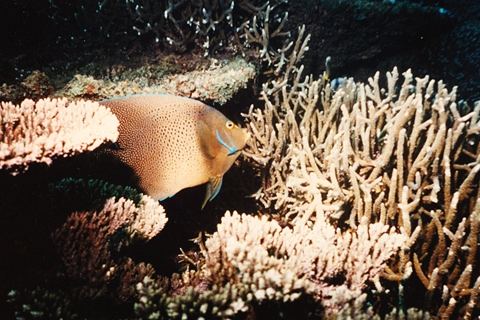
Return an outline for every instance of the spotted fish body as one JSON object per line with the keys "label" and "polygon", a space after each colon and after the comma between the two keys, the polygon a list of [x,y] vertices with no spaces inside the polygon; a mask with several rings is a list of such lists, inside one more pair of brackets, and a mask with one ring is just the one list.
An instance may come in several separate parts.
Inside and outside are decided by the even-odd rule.
{"label": "spotted fish body", "polygon": [[232,165],[245,145],[248,138],[247,134],[217,110],[198,101],[187,98],[169,95],[136,95],[102,101],[101,104],[109,107],[119,120],[119,137],[117,141],[117,150],[112,151],[120,160],[132,168],[139,179],[140,186],[144,191],[155,199],[162,200],[173,195],[182,189],[202,184],[207,183],[207,194],[202,207],[209,201],[214,198],[220,189],[223,175]]}

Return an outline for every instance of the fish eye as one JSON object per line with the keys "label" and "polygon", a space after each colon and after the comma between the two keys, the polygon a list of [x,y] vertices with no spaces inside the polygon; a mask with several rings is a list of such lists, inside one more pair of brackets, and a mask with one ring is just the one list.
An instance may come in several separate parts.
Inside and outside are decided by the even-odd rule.
{"label": "fish eye", "polygon": [[235,124],[231,121],[230,120],[226,122],[226,127],[229,129],[233,129],[235,126]]}

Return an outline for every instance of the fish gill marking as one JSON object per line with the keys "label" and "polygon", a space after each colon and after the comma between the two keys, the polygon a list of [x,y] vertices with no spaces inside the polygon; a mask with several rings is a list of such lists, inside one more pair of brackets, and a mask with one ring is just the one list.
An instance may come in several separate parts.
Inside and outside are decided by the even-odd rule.
{"label": "fish gill marking", "polygon": [[230,155],[235,154],[238,150],[235,144],[229,135],[227,133],[227,136],[231,145],[227,144],[220,136],[218,129],[216,129],[216,136],[219,143],[225,147],[229,151],[228,155]]}

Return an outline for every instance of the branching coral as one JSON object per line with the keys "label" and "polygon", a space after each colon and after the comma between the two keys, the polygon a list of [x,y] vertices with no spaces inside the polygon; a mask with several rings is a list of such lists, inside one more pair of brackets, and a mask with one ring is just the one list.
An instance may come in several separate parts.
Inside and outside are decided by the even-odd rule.
{"label": "branching coral", "polygon": [[[253,196],[264,205],[258,216],[226,212],[215,233],[201,245],[202,258],[194,263],[197,269],[157,281],[151,264],[135,262],[123,254],[132,241],[152,239],[164,227],[166,220],[162,207],[144,195],[137,203],[126,199],[131,190],[118,189],[119,196],[104,201],[103,185],[97,181],[83,183],[64,181],[54,191],[65,189],[73,194],[86,190],[93,198],[84,200],[93,205],[100,203],[104,208],[76,212],[52,235],[70,278],[80,284],[83,297],[112,297],[118,301],[130,301],[139,294],[134,312],[141,318],[230,318],[242,314],[254,318],[256,306],[272,302],[282,306],[299,301],[306,296],[328,317],[379,318],[378,312],[388,318],[428,318],[430,314],[445,318],[479,316],[480,272],[477,267],[480,220],[480,191],[478,185],[480,165],[480,102],[473,109],[456,99],[456,89],[449,91],[445,86],[426,77],[414,79],[409,69],[401,80],[396,68],[386,76],[386,88],[381,87],[378,73],[364,85],[345,78],[339,88],[330,85],[326,78],[315,79],[304,75],[300,62],[308,46],[309,37],[301,26],[296,41],[284,29],[288,14],[278,9],[287,1],[147,1],[127,0],[122,8],[128,7],[136,21],[138,32],[153,31],[172,44],[182,46],[194,43],[210,53],[223,46],[234,51],[257,45],[269,78],[263,85],[264,108],[251,109],[245,117],[252,138],[245,152],[262,185]],[[17,156],[0,149],[4,162],[0,167],[15,168],[31,161],[50,162],[52,157],[92,149],[105,140],[116,138],[116,127],[106,137],[97,137],[79,149],[65,150],[66,143],[76,143],[70,136],[49,134],[66,118],[58,110],[27,127],[10,114],[2,113],[6,143],[0,146],[14,147],[17,135],[32,143],[32,150],[43,152],[38,156]],[[153,90],[179,93],[192,97],[225,102],[228,95],[215,96],[202,86],[207,78],[216,80],[225,69],[213,62],[212,69],[204,70],[194,79],[184,75],[173,77],[155,87],[127,82],[104,85],[101,80],[79,76],[66,88],[71,94],[102,97]],[[225,74],[231,85],[227,91],[247,83],[232,78],[240,74],[249,79],[254,76],[253,66],[245,64],[246,69]],[[43,141],[42,125],[47,126],[48,136],[62,141],[61,147]],[[424,298],[422,310],[406,298],[414,291]],[[27,101],[23,110],[25,119],[33,109],[33,102]],[[62,301],[62,296],[44,294],[44,301]],[[66,104],[64,99],[41,104]],[[9,103],[3,110],[17,110]],[[377,305],[369,307],[371,299],[377,299]],[[91,6],[103,7],[106,1]],[[33,138],[25,132],[38,134]]]}
{"label": "branching coral", "polygon": [[[213,312],[227,316],[250,309],[254,304],[269,300],[292,301],[303,294],[311,295],[321,303],[326,316],[373,316],[376,311],[369,308],[366,314],[359,311],[367,302],[366,290],[375,288],[377,293],[389,288],[398,309],[385,315],[392,318],[404,318],[404,312],[415,318],[429,318],[429,313],[470,317],[478,305],[478,273],[472,266],[478,258],[476,247],[478,240],[478,204],[470,195],[478,196],[479,140],[480,128],[479,121],[480,103],[471,111],[465,103],[456,103],[455,88],[450,93],[440,81],[437,85],[427,77],[414,80],[410,71],[405,72],[403,84],[398,84],[399,75],[397,69],[387,74],[387,88],[380,88],[378,73],[364,85],[345,78],[335,90],[323,77],[317,80],[303,76],[303,67],[297,65],[307,49],[308,38],[300,27],[298,37],[271,59],[263,55],[274,75],[263,86],[264,109],[251,109],[246,116],[248,129],[253,137],[245,153],[258,171],[263,186],[253,195],[281,221],[227,213],[213,236],[206,241],[203,251],[206,260],[197,273],[187,272],[181,275],[191,280],[184,281],[180,293],[154,287],[148,280],[138,287],[144,298],[138,306],[145,318],[159,310],[170,316],[180,317],[191,315],[207,316]],[[402,299],[424,283],[425,305],[421,312],[405,304]],[[165,305],[176,306],[175,310],[165,311]],[[229,290],[220,289],[225,282]],[[222,301],[220,310],[215,301]]]}
{"label": "branching coral", "polygon": [[[184,50],[188,46],[194,44],[202,48],[206,54],[213,53],[225,48],[234,52],[242,50],[244,44],[240,38],[250,39],[250,43],[258,42],[267,50],[270,43],[270,38],[282,35],[281,31],[286,19],[286,14],[276,9],[288,2],[284,0],[267,1],[245,0],[240,1],[226,0],[217,0],[189,1],[181,0],[159,1],[145,1],[129,0],[126,5],[136,22],[135,30],[140,34],[151,31],[155,33],[158,39],[165,39],[167,43],[174,46],[178,49]],[[275,30],[270,34],[268,28],[269,24]],[[257,27],[257,21],[261,24]]]}
{"label": "branching coral", "polygon": [[[296,301],[303,293],[314,296],[324,309],[324,315],[336,314],[347,304],[359,299],[368,282],[375,282],[380,290],[379,273],[385,266],[386,261],[404,244],[405,237],[397,233],[393,229],[380,223],[367,225],[366,221],[352,232],[344,232],[323,221],[319,220],[312,225],[298,225],[291,227],[282,227],[277,221],[271,220],[266,216],[260,217],[227,212],[218,226],[217,230],[205,243],[204,251],[206,262],[198,273],[186,272],[182,276],[184,290],[172,294],[147,279],[137,288],[144,297],[136,308],[143,317],[159,312],[170,317],[188,317],[194,315],[232,316],[237,313],[246,311],[254,305],[269,300],[284,302]],[[198,285],[200,278],[203,285]]]}
{"label": "branching coral", "polygon": [[[302,77],[302,68],[292,64],[275,80],[264,84],[262,95],[265,100],[265,110],[250,108],[247,124],[253,137],[245,154],[253,160],[262,178],[262,187],[253,195],[267,207],[274,207],[276,213],[296,225],[326,217],[339,224],[345,223],[354,228],[364,220],[398,227],[407,240],[397,262],[390,265],[382,277],[399,282],[407,280],[414,271],[425,286],[427,311],[450,315],[461,311],[466,317],[477,303],[475,279],[480,275],[470,267],[477,258],[476,248],[478,237],[478,173],[480,169],[479,122],[480,102],[471,111],[465,103],[456,103],[456,88],[449,92],[441,81],[436,84],[429,77],[413,79],[410,71],[405,72],[403,84],[398,84],[399,75],[397,69],[387,73],[387,88],[379,88],[379,73],[366,84],[357,84],[347,78],[336,91],[322,79],[313,81],[308,77]],[[462,310],[459,304],[468,307]]]}
{"label": "branching coral", "polygon": [[[205,55],[221,52],[245,53],[244,48],[254,44],[259,45],[263,48],[262,52],[274,53],[272,46],[272,39],[281,39],[290,33],[282,30],[287,20],[288,0],[282,0],[205,0],[197,1],[175,0],[106,0],[99,2],[84,0],[79,1],[77,6],[73,7],[61,1],[51,0],[51,18],[58,27],[70,33],[60,35],[59,40],[68,41],[78,38],[88,38],[95,42],[102,41],[107,43],[111,41],[133,41],[138,37],[134,34],[154,34],[157,41],[182,52],[197,47],[204,51]],[[65,23],[70,23],[75,20],[79,28],[63,28]]]}
{"label": "branching coral", "polygon": [[43,99],[36,102],[26,99],[19,105],[2,102],[0,112],[1,125],[0,132],[0,168],[7,168],[15,175],[21,168],[25,169],[33,162],[51,163],[54,157],[67,156],[85,151],[92,151],[107,140],[115,141],[118,135],[117,129],[119,124],[115,116],[109,110],[95,102],[81,100],[77,102],[69,103],[65,99]]}
{"label": "branching coral", "polygon": [[72,301],[62,292],[57,291],[53,292],[44,288],[38,287],[32,290],[13,290],[9,292],[7,302],[14,305],[18,306],[18,310],[15,314],[16,318],[30,319],[34,318],[41,319],[56,319],[54,318],[70,319],[74,320],[83,318],[72,311]]}
{"label": "branching coral", "polygon": [[365,219],[355,230],[344,232],[323,220],[317,220],[313,225],[301,224],[282,228],[277,221],[270,220],[265,216],[259,218],[247,215],[231,214],[227,212],[217,230],[205,243],[208,279],[218,277],[218,270],[236,270],[236,276],[228,281],[241,283],[256,300],[272,299],[284,301],[297,299],[301,293],[309,293],[314,295],[325,309],[325,315],[334,314],[345,304],[357,298],[369,282],[374,282],[379,290],[383,290],[379,280],[379,273],[385,266],[386,261],[404,244],[405,236],[396,233],[394,229],[380,223],[368,224]]}
{"label": "branching coral", "polygon": [[106,201],[103,209],[99,212],[75,212],[67,220],[52,236],[57,246],[69,276],[84,286],[83,294],[89,297],[98,297],[109,293],[109,287],[116,283],[117,287],[113,292],[115,299],[128,300],[134,296],[135,284],[142,280],[145,276],[152,276],[155,272],[151,265],[143,263],[136,263],[128,257],[117,257],[113,252],[119,252],[123,246],[128,246],[130,242],[142,239],[146,241],[152,238],[162,230],[167,220],[163,208],[156,201],[144,195],[137,207],[132,200],[110,198]]}
{"label": "branching coral", "polygon": [[165,281],[160,284],[147,277],[136,286],[139,294],[139,302],[135,304],[135,312],[138,318],[143,319],[187,319],[191,318],[206,319],[228,319],[241,312],[245,312],[248,308],[247,304],[248,300],[252,298],[245,290],[244,286],[230,283],[209,285],[209,281],[203,278],[194,272],[185,272],[180,276],[174,275],[170,287],[173,289],[169,291]]}
{"label": "branching coral", "polygon": [[137,207],[145,196],[137,190],[128,186],[116,185],[102,180],[94,179],[85,180],[85,179],[65,178],[48,186],[50,198],[54,202],[56,209],[59,213],[65,212],[66,214],[76,211],[102,210],[105,204],[105,201],[115,196],[117,199],[124,198],[132,200]]}

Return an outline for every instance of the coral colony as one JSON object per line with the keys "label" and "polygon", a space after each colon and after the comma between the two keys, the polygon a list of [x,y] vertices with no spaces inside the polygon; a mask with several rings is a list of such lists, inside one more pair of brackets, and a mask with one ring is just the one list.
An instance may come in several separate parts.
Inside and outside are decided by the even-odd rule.
{"label": "coral colony", "polygon": [[[151,243],[172,224],[182,225],[160,202],[132,187],[86,177],[64,177],[48,184],[48,196],[56,204],[48,211],[60,222],[50,226],[49,239],[56,257],[48,277],[52,282],[39,281],[8,289],[8,303],[17,318],[103,318],[95,308],[100,304],[116,305],[125,319],[264,319],[294,316],[319,319],[469,319],[479,315],[480,272],[478,246],[480,226],[480,101],[470,104],[457,98],[457,90],[427,76],[415,78],[410,70],[394,69],[384,75],[377,73],[364,84],[349,78],[331,80],[329,72],[317,77],[305,74],[302,60],[309,49],[310,36],[302,25],[296,30],[286,30],[288,20],[287,1],[167,1],[105,1],[98,3],[97,13],[115,9],[115,19],[128,18],[135,33],[154,33],[157,40],[173,47],[179,56],[195,45],[208,64],[191,72],[169,74],[152,66],[117,73],[109,80],[79,74],[51,98],[0,104],[0,169],[5,182],[29,178],[28,173],[81,153],[88,153],[118,139],[118,118],[105,106],[85,99],[98,100],[139,93],[166,93],[224,104],[251,81],[262,79],[259,102],[236,114],[250,137],[236,165],[252,184],[248,197],[255,201],[256,209],[249,212],[241,206],[224,211],[212,234],[201,233],[195,240],[196,250],[186,252],[176,244],[164,240],[155,248],[172,246],[183,262],[176,272],[160,273],[152,263],[131,257],[131,252]],[[22,212],[28,222],[36,212],[23,213],[21,202],[7,203],[6,213]],[[235,58],[219,60],[212,58],[216,52],[227,52]],[[383,5],[396,6],[403,1],[383,1]],[[106,17],[99,14],[95,23],[102,24]],[[212,218],[203,212],[203,221]],[[107,32],[116,32],[111,25]]]}
{"label": "coral colony", "polygon": [[52,100],[47,98],[35,102],[29,99],[24,100],[20,105],[2,102],[0,112],[2,123],[2,136],[0,152],[1,159],[0,168],[10,170],[12,174],[16,174],[21,169],[27,169],[30,162],[43,162],[47,164],[52,163],[52,158],[61,156],[65,157],[79,152],[92,151],[98,147],[105,141],[115,141],[118,136],[118,121],[111,111],[95,102],[81,100],[69,103],[66,98]]}

